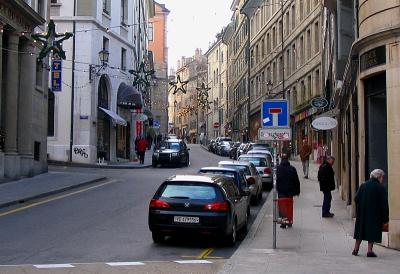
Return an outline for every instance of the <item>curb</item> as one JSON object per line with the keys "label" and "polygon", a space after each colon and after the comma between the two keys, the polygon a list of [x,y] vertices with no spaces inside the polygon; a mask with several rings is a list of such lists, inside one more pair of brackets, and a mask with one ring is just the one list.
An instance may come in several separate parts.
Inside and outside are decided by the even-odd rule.
{"label": "curb", "polygon": [[67,191],[73,189],[88,185],[105,180],[107,178],[105,177],[100,177],[100,178],[83,182],[75,185],[68,186],[63,188],[50,191],[20,199],[5,203],[1,204],[0,203],[0,208],[2,208],[9,207],[14,205],[23,203],[37,199],[50,196],[56,194]]}
{"label": "curb", "polygon": [[77,163],[65,162],[49,160],[48,163],[49,165],[56,166],[78,167],[87,168],[92,168],[111,169],[140,169],[149,168],[153,166],[151,164],[139,166],[135,166],[111,165],[107,165],[87,164]]}
{"label": "curb", "polygon": [[222,269],[217,273],[220,274],[226,274],[231,273],[232,267],[231,261],[236,260],[236,256],[241,256],[237,254],[240,253],[240,250],[245,248],[249,246],[251,242],[255,237],[257,232],[258,231],[263,219],[267,213],[270,203],[271,199],[269,199],[269,196],[273,194],[272,193],[271,191],[266,198],[266,200],[263,206],[258,213],[258,214],[255,220],[251,226],[245,238],[240,245],[224,265]]}

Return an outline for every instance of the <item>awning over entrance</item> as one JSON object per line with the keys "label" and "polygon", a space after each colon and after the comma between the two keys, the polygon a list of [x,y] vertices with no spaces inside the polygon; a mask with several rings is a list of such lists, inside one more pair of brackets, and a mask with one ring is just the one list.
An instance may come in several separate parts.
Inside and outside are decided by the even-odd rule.
{"label": "awning over entrance", "polygon": [[115,123],[120,125],[125,126],[127,125],[127,121],[120,116],[116,113],[110,110],[100,107],[98,108],[100,109],[110,117]]}
{"label": "awning over entrance", "polygon": [[118,106],[123,108],[132,109],[139,109],[143,107],[143,102],[142,95],[132,86],[124,84],[126,83],[121,83],[120,87],[118,88],[117,103]]}

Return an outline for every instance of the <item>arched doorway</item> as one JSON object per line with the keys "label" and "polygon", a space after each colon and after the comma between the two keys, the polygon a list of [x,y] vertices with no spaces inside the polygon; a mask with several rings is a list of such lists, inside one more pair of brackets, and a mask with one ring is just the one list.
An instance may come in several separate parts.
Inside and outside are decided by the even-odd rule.
{"label": "arched doorway", "polygon": [[101,107],[105,109],[109,109],[107,78],[103,75],[100,79],[98,89],[98,96],[97,119],[97,158],[104,158],[104,160],[109,161],[110,157],[110,121],[106,114],[98,108]]}

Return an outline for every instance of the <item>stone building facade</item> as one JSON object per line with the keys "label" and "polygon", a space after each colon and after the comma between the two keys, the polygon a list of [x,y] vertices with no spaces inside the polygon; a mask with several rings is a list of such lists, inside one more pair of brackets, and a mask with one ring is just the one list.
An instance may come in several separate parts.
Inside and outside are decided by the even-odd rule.
{"label": "stone building facade", "polygon": [[0,179],[4,177],[14,179],[24,176],[31,176],[47,171],[46,143],[47,129],[48,65],[48,57],[44,58],[40,63],[36,59],[41,47],[29,36],[33,33],[41,33],[46,32],[46,24],[49,17],[49,6],[50,0],[29,1],[17,0],[0,0],[0,7],[0,141]]}
{"label": "stone building facade", "polygon": [[397,106],[400,102],[399,88],[400,84],[400,42],[400,8],[397,1],[384,1],[362,0],[353,2],[354,7],[349,6],[353,11],[355,39],[348,57],[342,84],[334,98],[340,112],[338,116],[339,127],[333,143],[337,148],[338,163],[337,175],[342,184],[341,189],[342,196],[349,206],[353,215],[355,214],[354,196],[359,186],[368,178],[371,171],[376,168],[382,169],[387,173],[385,185],[387,187],[389,202],[389,232],[384,235],[384,244],[397,249],[400,249],[400,202],[396,195],[400,192],[400,172],[397,166],[400,160],[400,114]]}
{"label": "stone building facade", "polygon": [[207,61],[208,70],[207,77],[208,79],[207,86],[211,89],[207,92],[209,93],[210,109],[206,112],[207,128],[207,134],[208,139],[214,139],[220,136],[225,136],[227,132],[226,131],[227,126],[226,122],[227,102],[227,46],[222,41],[222,34],[218,34],[217,39],[208,50],[205,54]]}
{"label": "stone building facade", "polygon": [[312,130],[311,123],[318,110],[311,107],[310,102],[313,98],[324,95],[322,56],[322,27],[324,16],[321,1],[313,0],[268,1],[248,0],[242,8],[242,13],[246,14],[250,21],[250,130],[251,141],[256,141],[258,137],[258,130],[260,126],[261,106],[262,101],[268,98],[285,98],[289,100],[292,125],[292,147],[295,154],[299,151],[302,140],[306,138],[313,147],[316,155],[319,148],[326,144],[326,137],[323,133]]}
{"label": "stone building facade", "polygon": [[[51,17],[56,23],[58,31],[69,31],[74,33],[74,39],[67,40],[63,45],[70,57],[62,63],[62,71],[63,79],[62,92],[57,92],[53,94],[54,99],[51,107],[53,111],[50,115],[53,129],[48,136],[48,149],[49,159],[57,161],[69,161],[81,163],[112,162],[132,160],[135,158],[134,141],[137,134],[145,133],[143,122],[136,120],[137,116],[134,111],[122,105],[121,99],[128,91],[136,96],[143,91],[132,88],[133,77],[128,70],[137,70],[140,63],[150,64],[148,56],[148,19],[154,15],[154,2],[150,0],[98,0],[94,1],[84,0],[80,1],[58,0],[51,3]],[[99,56],[100,51],[108,51],[109,59],[107,63],[101,61]]]}
{"label": "stone building facade", "polygon": [[[175,80],[179,76],[182,81],[189,81],[185,86],[186,93],[182,93],[181,91],[170,97],[170,106],[173,107],[174,113],[173,117],[171,117],[175,126],[175,133],[179,138],[183,138],[192,143],[198,143],[200,139],[201,133],[205,134],[206,127],[205,112],[203,109],[198,107],[198,100],[197,100],[199,92],[197,88],[201,86],[202,84],[207,82],[207,58],[202,53],[201,49],[196,49],[193,57],[182,57],[180,61],[178,61],[177,68],[175,75]],[[173,88],[169,90],[172,92]]]}

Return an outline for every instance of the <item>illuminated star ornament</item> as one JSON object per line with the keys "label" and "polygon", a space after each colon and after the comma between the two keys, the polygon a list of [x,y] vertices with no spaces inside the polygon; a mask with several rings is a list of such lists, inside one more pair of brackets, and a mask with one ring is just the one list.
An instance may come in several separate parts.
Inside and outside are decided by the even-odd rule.
{"label": "illuminated star ornament", "polygon": [[177,92],[181,91],[181,92],[186,94],[186,90],[185,87],[189,81],[181,81],[180,76],[180,75],[177,76],[177,80],[175,83],[174,81],[169,83],[169,85],[173,86],[170,88],[175,90],[173,92],[174,96]]}
{"label": "illuminated star ornament", "polygon": [[65,60],[66,58],[65,52],[62,48],[62,42],[72,37],[74,33],[66,32],[62,34],[55,33],[55,24],[53,20],[50,20],[48,27],[48,32],[44,34],[32,34],[31,37],[35,40],[37,40],[42,43],[43,46],[41,50],[37,59],[41,61],[51,52],[56,56],[60,58]]}
{"label": "illuminated star ornament", "polygon": [[137,86],[142,84],[145,86],[149,87],[150,85],[150,76],[151,76],[156,72],[153,70],[146,70],[144,61],[143,63],[142,61],[139,66],[138,70],[129,70],[130,73],[134,75],[135,79],[134,78],[133,86]]}
{"label": "illuminated star ornament", "polygon": [[207,87],[206,86],[204,82],[203,82],[201,86],[196,88],[197,91],[199,91],[198,98],[197,97],[198,103],[198,105],[203,109],[210,109],[210,103],[208,100],[209,95],[208,92],[211,88]]}

